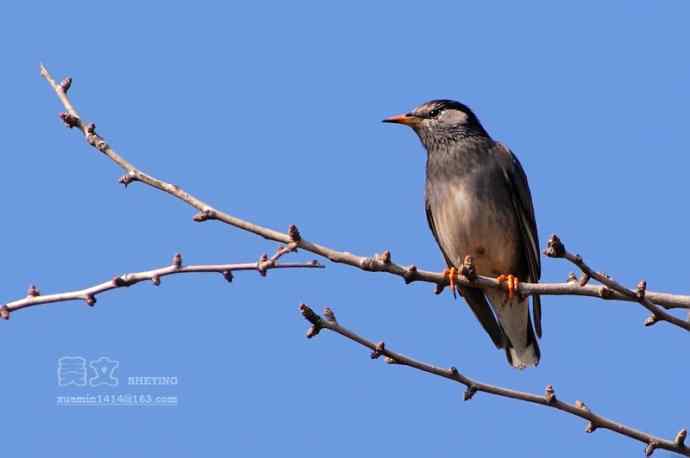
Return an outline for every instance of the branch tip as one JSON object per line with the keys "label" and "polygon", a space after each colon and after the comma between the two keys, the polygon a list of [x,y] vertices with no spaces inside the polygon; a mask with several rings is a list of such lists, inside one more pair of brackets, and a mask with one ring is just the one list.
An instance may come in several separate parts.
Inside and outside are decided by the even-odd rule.
{"label": "branch tip", "polygon": [[5,320],[9,320],[10,318],[10,310],[7,305],[2,305],[2,307],[0,307],[0,318],[4,319]]}
{"label": "branch tip", "polygon": [[565,256],[565,247],[564,245],[556,234],[552,234],[547,243],[547,246],[543,253],[548,257],[555,258],[561,258]]}
{"label": "branch tip", "polygon": [[307,332],[306,335],[307,338],[311,338],[317,335],[323,327],[321,317],[317,314],[309,307],[305,304],[300,304],[299,309],[305,319],[311,323],[312,325]]}
{"label": "branch tip", "polygon": [[685,442],[687,435],[687,429],[681,429],[677,434],[675,437],[674,442],[678,448],[685,448]]}

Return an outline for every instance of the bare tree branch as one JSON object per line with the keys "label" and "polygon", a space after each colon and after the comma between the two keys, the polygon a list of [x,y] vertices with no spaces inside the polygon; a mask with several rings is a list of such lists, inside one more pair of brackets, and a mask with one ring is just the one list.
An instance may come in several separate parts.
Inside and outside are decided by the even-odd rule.
{"label": "bare tree branch", "polygon": [[272,258],[264,254],[258,261],[249,263],[197,265],[182,265],[182,257],[179,253],[174,256],[171,264],[166,266],[147,271],[128,273],[116,276],[110,280],[84,289],[47,295],[42,295],[37,287],[33,284],[29,289],[26,297],[5,304],[0,307],[0,318],[9,319],[11,312],[25,308],[49,303],[81,300],[90,306],[96,305],[96,295],[115,289],[131,286],[144,281],[150,281],[158,287],[162,277],[179,274],[198,273],[220,273],[230,283],[233,279],[233,272],[250,270],[257,271],[264,277],[268,270],[275,269],[308,268],[324,268],[315,260],[304,263],[278,263],[278,259],[286,253],[295,249],[288,247],[281,247]]}
{"label": "bare tree branch", "polygon": [[[290,226],[287,234],[249,222],[216,209],[178,186],[158,179],[141,171],[117,153],[95,130],[95,124],[83,122],[66,94],[73,82],[69,77],[57,84],[45,67],[41,65],[41,74],[53,88],[66,110],[60,117],[69,128],[77,128],[83,133],[87,142],[105,155],[123,169],[125,173],[119,181],[126,186],[133,182],[138,181],[165,192],[183,201],[199,211],[194,217],[195,221],[217,220],[268,239],[306,250],[335,262],[345,264],[367,271],[385,272],[402,277],[406,283],[422,281],[436,284],[438,293],[448,284],[448,280],[442,273],[420,270],[415,265],[404,266],[392,263],[390,252],[386,251],[372,257],[359,256],[345,251],[340,251],[303,239],[295,226]],[[648,291],[644,288],[643,299],[620,285],[615,286],[609,281],[602,282],[604,286],[589,285],[585,282],[570,281],[563,283],[520,283],[519,292],[524,296],[536,294],[541,295],[577,295],[640,303],[653,313],[654,321],[665,321],[690,331],[690,323],[660,310],[658,306],[668,309],[690,309],[690,296]],[[486,289],[491,288],[505,289],[505,285],[493,278],[473,275],[472,260],[468,258],[457,280],[458,284]],[[589,275],[584,269],[585,275],[600,281],[606,276],[592,275],[591,268]],[[583,265],[576,263],[582,270]],[[651,324],[649,318],[645,324]]]}
{"label": "bare tree branch", "polygon": [[591,277],[601,283],[607,289],[601,289],[604,296],[613,291],[623,295],[630,300],[637,301],[653,314],[645,320],[645,325],[650,326],[660,321],[665,321],[675,325],[684,329],[690,332],[690,322],[681,319],[663,310],[651,301],[646,290],[647,285],[645,280],[641,280],[638,284],[635,292],[625,287],[607,275],[600,272],[596,272],[585,263],[580,255],[574,255],[566,250],[564,245],[556,235],[552,235],[544,252],[547,256],[557,258],[564,258],[576,265],[583,272],[583,276],[578,284],[585,285]]}
{"label": "bare tree branch", "polygon": [[645,453],[648,457],[657,449],[663,449],[690,457],[690,449],[685,446],[687,429],[680,430],[673,441],[665,439],[637,430],[594,413],[581,400],[571,404],[559,400],[552,385],[546,387],[544,396],[505,388],[480,382],[464,375],[454,367],[444,368],[429,364],[390,350],[383,342],[376,343],[360,336],[337,322],[334,312],[329,308],[324,309],[323,318],[306,305],[302,303],[300,310],[305,319],[310,322],[311,326],[307,333],[308,338],[315,337],[323,328],[332,331],[372,350],[371,358],[375,359],[384,356],[387,363],[406,366],[460,383],[466,387],[464,399],[469,401],[478,391],[502,397],[514,399],[553,408],[581,418],[588,421],[585,431],[590,433],[598,429],[607,429],[619,434],[639,441],[645,444]]}

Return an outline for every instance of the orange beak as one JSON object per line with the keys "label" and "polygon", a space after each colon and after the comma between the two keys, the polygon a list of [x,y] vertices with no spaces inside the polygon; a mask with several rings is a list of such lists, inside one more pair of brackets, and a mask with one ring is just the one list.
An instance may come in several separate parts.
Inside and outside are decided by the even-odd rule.
{"label": "orange beak", "polygon": [[414,115],[407,113],[409,114],[404,114],[396,115],[385,118],[382,122],[389,123],[394,123],[401,124],[413,127],[419,123],[420,119]]}

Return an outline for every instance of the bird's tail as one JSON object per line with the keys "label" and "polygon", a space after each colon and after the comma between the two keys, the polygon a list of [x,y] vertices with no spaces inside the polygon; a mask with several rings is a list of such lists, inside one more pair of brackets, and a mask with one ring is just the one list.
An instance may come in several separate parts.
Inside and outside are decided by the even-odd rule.
{"label": "bird's tail", "polygon": [[540,358],[540,351],[529,314],[529,298],[520,299],[516,297],[508,301],[504,292],[499,290],[486,292],[506,337],[505,348],[508,361],[513,367],[520,369],[538,365]]}
{"label": "bird's tail", "polygon": [[509,363],[515,368],[522,369],[529,367],[537,366],[540,359],[540,350],[536,339],[533,332],[531,324],[530,323],[529,331],[532,337],[532,339],[527,346],[518,348],[519,347],[507,346],[506,351],[506,356]]}

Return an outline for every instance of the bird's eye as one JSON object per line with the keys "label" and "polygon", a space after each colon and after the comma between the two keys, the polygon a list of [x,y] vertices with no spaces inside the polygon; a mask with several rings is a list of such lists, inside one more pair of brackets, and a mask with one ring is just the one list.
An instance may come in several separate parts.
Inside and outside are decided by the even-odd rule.
{"label": "bird's eye", "polygon": [[429,116],[432,118],[434,118],[438,116],[441,113],[442,109],[440,108],[436,108],[429,112]]}

